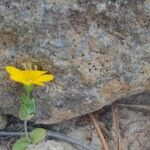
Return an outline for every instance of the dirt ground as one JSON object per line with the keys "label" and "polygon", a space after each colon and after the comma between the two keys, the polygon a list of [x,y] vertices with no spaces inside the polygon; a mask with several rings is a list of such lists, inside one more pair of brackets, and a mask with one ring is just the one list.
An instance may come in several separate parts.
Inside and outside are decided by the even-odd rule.
{"label": "dirt ground", "polygon": [[[104,108],[98,111],[93,113],[100,125],[110,150],[117,150],[117,138],[119,132],[120,138],[120,142],[123,150],[150,150],[150,93],[142,93],[128,98],[119,100],[114,104],[115,108],[114,110],[117,115],[119,127],[119,131],[115,128],[112,110],[112,105],[104,107]],[[101,150],[102,146],[100,140],[94,127],[91,121],[87,115],[79,118],[76,118],[69,121],[65,121],[61,123],[53,125],[36,125],[33,123],[29,123],[29,131],[36,127],[43,127],[48,130],[52,130],[58,133],[64,134],[74,139],[78,139],[79,141],[83,141],[91,146],[95,150]],[[28,148],[28,150],[83,150],[85,149],[75,146],[77,145],[72,145],[65,142],[55,140],[51,138],[44,142],[42,142],[37,145],[33,145]],[[8,120],[6,128],[3,130],[8,132],[12,131],[23,131],[22,122],[11,116],[8,116]],[[11,147],[17,138],[13,136],[0,136],[0,150],[11,150]],[[122,106],[121,104],[127,104]]]}

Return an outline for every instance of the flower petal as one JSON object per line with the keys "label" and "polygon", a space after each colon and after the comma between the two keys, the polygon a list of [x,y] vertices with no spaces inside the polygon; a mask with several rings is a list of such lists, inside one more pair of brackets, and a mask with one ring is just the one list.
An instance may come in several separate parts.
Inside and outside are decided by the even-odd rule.
{"label": "flower petal", "polygon": [[54,76],[49,74],[45,75],[44,75],[37,77],[36,80],[35,78],[33,82],[35,83],[33,84],[39,83],[51,81],[54,79]]}
{"label": "flower petal", "polygon": [[26,76],[28,78],[33,79],[37,78],[37,77],[42,75],[46,73],[47,73],[47,71],[43,71],[31,70],[23,70],[23,72]]}
{"label": "flower petal", "polygon": [[24,84],[29,84],[23,80],[22,79],[18,74],[15,76],[10,76],[11,79],[17,82],[20,82]]}
{"label": "flower petal", "polygon": [[15,67],[11,66],[7,66],[6,68],[7,72],[11,75],[13,75],[21,71],[22,70],[20,70]]}
{"label": "flower petal", "polygon": [[15,67],[11,66],[7,66],[6,69],[9,74],[10,74],[10,78],[15,81],[20,82],[26,85],[36,84],[37,85],[44,85],[43,82],[47,82],[53,80],[54,78],[54,76],[49,74],[45,74],[47,71],[30,70],[22,70],[18,69]]}
{"label": "flower petal", "polygon": [[22,71],[12,66],[7,66],[6,69],[9,74],[10,74],[10,78],[15,81],[25,83],[23,82],[24,78],[22,72]]}

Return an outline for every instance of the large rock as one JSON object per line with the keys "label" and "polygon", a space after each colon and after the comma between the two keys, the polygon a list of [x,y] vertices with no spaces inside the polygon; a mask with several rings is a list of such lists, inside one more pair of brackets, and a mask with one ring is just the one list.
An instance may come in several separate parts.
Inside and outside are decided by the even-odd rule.
{"label": "large rock", "polygon": [[45,87],[37,87],[34,93],[33,93],[37,100],[37,110],[36,119],[37,123],[42,123],[46,124],[53,123],[79,116],[99,109],[105,105],[109,104],[122,97],[126,97],[143,91],[149,87],[150,69],[150,35],[148,30],[150,29],[150,0],[144,0],[75,0],[30,0],[26,1],[20,0],[1,0],[0,3],[0,110],[4,113],[17,115],[20,95],[22,91],[21,85],[9,80],[8,75],[5,70],[5,65],[13,65],[23,69],[24,63],[29,62],[35,65],[40,69],[46,70],[55,75],[55,81],[46,85]]}

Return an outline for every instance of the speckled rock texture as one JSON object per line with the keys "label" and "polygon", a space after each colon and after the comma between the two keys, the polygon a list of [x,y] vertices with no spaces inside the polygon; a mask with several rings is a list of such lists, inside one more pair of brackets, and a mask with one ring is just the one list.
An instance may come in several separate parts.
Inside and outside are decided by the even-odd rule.
{"label": "speckled rock texture", "polygon": [[120,98],[127,97],[146,90],[149,88],[150,70],[150,36],[149,32],[150,26],[150,0],[0,0],[0,110],[2,113],[18,115],[19,98],[22,91],[21,85],[9,80],[5,68],[6,65],[13,65],[24,69],[24,63],[29,62],[38,66],[39,69],[47,70],[51,73],[55,75],[55,81],[43,87],[37,87],[33,94],[37,100],[37,112],[35,119],[37,123],[49,124],[73,118],[99,109],[105,105],[107,105]]}

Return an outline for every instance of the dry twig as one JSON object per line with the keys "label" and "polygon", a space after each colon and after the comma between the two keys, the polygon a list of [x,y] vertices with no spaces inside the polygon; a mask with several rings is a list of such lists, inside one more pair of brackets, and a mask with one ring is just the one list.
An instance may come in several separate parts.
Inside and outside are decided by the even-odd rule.
{"label": "dry twig", "polygon": [[109,150],[108,146],[102,132],[100,128],[99,124],[96,119],[93,115],[94,114],[89,114],[89,118],[90,118],[96,130],[99,137],[100,141],[101,142],[104,149],[105,150]]}
{"label": "dry twig", "polygon": [[106,128],[104,124],[105,123],[99,122],[99,125],[105,138],[109,139],[115,142],[112,137],[110,133]]}

